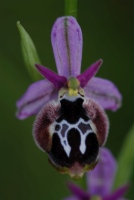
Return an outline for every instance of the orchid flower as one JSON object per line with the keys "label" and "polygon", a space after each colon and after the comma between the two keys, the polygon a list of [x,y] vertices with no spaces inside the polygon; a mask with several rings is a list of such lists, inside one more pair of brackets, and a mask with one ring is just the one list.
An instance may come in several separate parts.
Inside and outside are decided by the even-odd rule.
{"label": "orchid flower", "polygon": [[111,81],[100,78],[94,78],[102,63],[101,59],[94,63],[81,74],[80,75],[82,54],[82,34],[81,29],[75,18],[70,16],[71,17],[62,17],[57,19],[52,29],[51,38],[54,55],[57,68],[58,74],[39,64],[35,64],[36,68],[41,75],[47,79],[41,80],[30,85],[25,94],[17,102],[17,117],[20,119],[24,119],[32,115],[37,115],[34,125],[33,134],[36,144],[44,151],[48,153],[50,163],[61,173],[68,173],[73,177],[77,178],[82,176],[83,173],[94,168],[98,161],[99,147],[103,146],[107,138],[109,126],[107,115],[105,113],[104,109],[115,111],[120,107],[122,98],[120,93],[116,87]]}
{"label": "orchid flower", "polygon": [[89,172],[86,173],[87,183],[87,191],[85,191],[81,188],[73,183],[69,183],[68,186],[70,190],[73,194],[74,195],[66,198],[64,199],[66,200],[122,200],[124,199],[123,196],[126,192],[128,189],[128,185],[126,185],[122,186],[115,191],[113,192],[111,191],[116,173],[117,165],[115,158],[113,156],[109,150],[105,148],[101,148],[100,151],[100,158],[98,164],[93,171]]}

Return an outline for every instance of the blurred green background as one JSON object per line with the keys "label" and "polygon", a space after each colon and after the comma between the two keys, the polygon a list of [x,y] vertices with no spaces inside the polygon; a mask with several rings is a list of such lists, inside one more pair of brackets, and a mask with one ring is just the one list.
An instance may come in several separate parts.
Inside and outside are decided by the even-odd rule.
{"label": "blurred green background", "polygon": [[[10,1],[2,0],[0,2],[0,90],[0,99],[1,103],[0,116],[0,133],[1,161],[0,180],[1,184],[0,189],[0,200],[59,200],[68,195],[69,193],[65,185],[66,180],[71,180],[68,176],[59,174],[47,163],[47,155],[38,149],[34,143],[32,136],[32,125],[35,117],[32,117],[23,121],[19,121],[15,116],[16,109],[15,104],[16,100],[24,93],[29,84],[33,81],[27,72],[22,57],[20,45],[20,37],[16,25],[16,21],[20,21],[32,38],[36,46],[43,64],[47,67],[56,70],[50,39],[50,34],[52,26],[57,17],[64,15],[64,0],[40,0],[36,1],[28,0],[19,1],[15,0]],[[114,0],[110,1],[104,0],[96,0],[92,1],[88,0],[78,0],[78,21],[82,29],[84,42],[83,51],[82,70],[86,69],[91,63],[100,58],[103,58],[104,63],[97,76],[112,80],[118,87],[123,96],[123,106],[117,113],[108,112],[110,120],[110,132],[106,146],[111,149],[115,157],[117,157],[121,148],[126,135],[130,128],[134,120],[134,108],[133,104],[134,100],[134,11],[134,5],[132,0],[123,1],[119,0]],[[134,199],[134,172],[131,181],[131,190],[127,193],[127,198]]]}

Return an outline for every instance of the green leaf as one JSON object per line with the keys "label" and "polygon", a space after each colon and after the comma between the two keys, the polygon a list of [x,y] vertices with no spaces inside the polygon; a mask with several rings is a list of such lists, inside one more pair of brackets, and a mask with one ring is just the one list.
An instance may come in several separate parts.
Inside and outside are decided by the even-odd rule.
{"label": "green leaf", "polygon": [[129,183],[131,178],[132,173],[134,169],[134,124],[133,126],[129,132],[128,133],[125,140],[121,151],[119,155],[118,162],[118,168],[116,177],[114,185],[114,188],[117,188],[122,185],[125,184]]}
{"label": "green leaf", "polygon": [[18,20],[17,25],[21,38],[21,44],[22,52],[25,64],[29,72],[29,73],[33,79],[33,80],[38,81],[36,80],[42,79],[42,77],[37,71],[34,65],[36,63],[40,64],[40,60],[37,53],[35,46],[30,36],[29,35],[20,23]]}

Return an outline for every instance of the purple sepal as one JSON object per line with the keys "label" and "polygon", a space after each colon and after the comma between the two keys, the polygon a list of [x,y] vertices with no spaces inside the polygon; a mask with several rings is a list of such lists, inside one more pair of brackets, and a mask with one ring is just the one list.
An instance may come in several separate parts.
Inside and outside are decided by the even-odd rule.
{"label": "purple sepal", "polygon": [[96,195],[96,194],[100,196],[104,196],[105,195],[110,194],[113,182],[115,176],[116,168],[116,163],[115,159],[111,153],[107,148],[100,148],[100,153],[98,165],[91,171],[87,173],[87,180],[88,192],[89,190],[91,195]]}
{"label": "purple sepal", "polygon": [[80,82],[80,86],[83,88],[87,85],[91,78],[93,78],[98,71],[100,67],[103,62],[101,58],[100,60],[99,60],[94,63],[87,69],[81,74],[77,76],[77,78]]}
{"label": "purple sepal", "polygon": [[120,199],[124,200],[122,198],[127,191],[129,187],[128,185],[125,185],[121,187],[111,194],[104,197],[103,196],[103,200],[120,200],[118,199],[122,200]]}
{"label": "purple sepal", "polygon": [[44,77],[54,85],[56,89],[59,89],[65,85],[67,81],[66,77],[62,76],[59,75],[55,73],[51,70],[45,67],[40,65],[41,64],[35,64],[36,68],[41,74],[43,77]]}
{"label": "purple sepal", "polygon": [[41,81],[36,82],[30,85],[24,95],[18,100],[16,104],[17,106],[17,114],[16,114],[19,119],[24,119],[32,115],[36,115],[40,110],[47,102],[52,100],[57,99],[58,94],[53,85],[49,81],[45,80],[41,80]]}
{"label": "purple sepal", "polygon": [[81,65],[82,53],[82,42],[83,44],[82,38],[82,34],[81,29],[75,18],[70,16],[65,16],[67,17],[62,17],[58,18],[53,26],[51,34],[51,39],[53,50],[57,68],[58,74],[64,76],[68,78],[71,77],[75,77],[80,74]]}
{"label": "purple sepal", "polygon": [[71,191],[73,195],[76,195],[74,196],[80,198],[78,199],[83,199],[83,200],[87,199],[90,200],[90,196],[89,193],[88,193],[81,188],[79,186],[72,183],[68,183],[67,185],[70,190]]}
{"label": "purple sepal", "polygon": [[122,100],[122,97],[117,87],[110,81],[105,79],[93,77],[88,83],[84,89],[85,91],[86,96],[93,99],[99,103],[104,109],[108,109],[114,111],[115,111],[119,108],[120,108]]}
{"label": "purple sepal", "polygon": [[69,196],[71,197],[64,198],[64,200],[80,200],[78,197],[74,196]]}

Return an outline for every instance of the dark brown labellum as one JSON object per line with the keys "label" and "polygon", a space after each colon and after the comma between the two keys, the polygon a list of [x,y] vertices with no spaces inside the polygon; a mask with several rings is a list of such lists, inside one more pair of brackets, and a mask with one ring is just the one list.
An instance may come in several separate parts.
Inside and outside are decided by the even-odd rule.
{"label": "dark brown labellum", "polygon": [[98,161],[99,147],[103,145],[107,137],[108,129],[108,122],[107,117],[103,110],[97,103],[90,99],[77,98],[73,101],[70,101],[65,98],[58,102],[53,101],[48,104],[41,110],[36,119],[34,126],[34,130],[33,134],[37,144],[40,148],[48,153],[49,159],[51,163],[56,169],[62,173],[69,173],[73,177],[77,178],[83,175],[84,172],[90,169],[93,169],[97,162]]}

